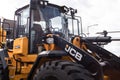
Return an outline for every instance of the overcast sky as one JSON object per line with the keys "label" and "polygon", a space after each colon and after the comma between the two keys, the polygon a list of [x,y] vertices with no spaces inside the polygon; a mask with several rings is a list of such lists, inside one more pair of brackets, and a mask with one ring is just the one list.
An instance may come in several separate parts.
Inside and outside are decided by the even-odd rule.
{"label": "overcast sky", "polygon": [[[120,0],[49,0],[50,2],[55,3],[61,5],[67,5],[68,7],[72,7],[78,10],[78,14],[76,14],[82,17],[82,20],[84,28],[87,28],[87,26],[95,24],[99,24],[96,26],[92,26],[90,29],[94,28],[92,27],[97,27],[97,29],[101,30],[101,31],[106,29],[110,31],[111,30],[118,30],[120,25],[120,15],[119,17],[120,13]],[[0,7],[0,16],[11,19],[13,19],[14,13],[15,10],[24,5],[30,2],[28,1],[30,0],[1,0]],[[103,28],[100,27],[105,27]]]}
{"label": "overcast sky", "polygon": [[[69,7],[72,7],[78,10],[78,14],[76,14],[82,17],[82,21],[85,33],[89,32],[87,31],[87,27],[91,25],[97,24],[99,25],[92,26],[89,28],[90,34],[92,34],[91,32],[100,32],[104,30],[113,31],[120,31],[120,0],[49,0],[50,2],[60,5],[65,5]],[[5,18],[12,19],[13,19],[14,15],[14,11],[19,8],[23,6],[24,5],[29,3],[29,0],[1,0],[0,5],[0,16]],[[119,37],[119,35],[118,34],[114,34],[114,36]],[[115,50],[115,47],[114,48]]]}

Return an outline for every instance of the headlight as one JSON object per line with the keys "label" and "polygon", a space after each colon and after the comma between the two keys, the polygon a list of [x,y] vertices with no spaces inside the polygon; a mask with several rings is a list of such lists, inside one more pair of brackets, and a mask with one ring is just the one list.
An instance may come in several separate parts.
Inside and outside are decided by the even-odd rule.
{"label": "headlight", "polygon": [[49,45],[50,44],[54,43],[54,39],[52,38],[47,38],[46,41]]}

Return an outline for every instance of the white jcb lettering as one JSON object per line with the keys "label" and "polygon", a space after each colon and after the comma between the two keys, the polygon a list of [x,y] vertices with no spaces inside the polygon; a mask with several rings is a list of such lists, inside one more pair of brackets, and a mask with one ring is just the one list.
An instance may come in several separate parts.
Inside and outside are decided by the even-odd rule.
{"label": "white jcb lettering", "polygon": [[68,45],[66,45],[65,50],[67,52],[72,56],[76,58],[77,60],[81,61],[82,57],[83,57],[82,54],[81,54],[78,52],[73,48],[72,48]]}
{"label": "white jcb lettering", "polygon": [[66,46],[65,49],[65,51],[69,52],[70,48],[71,47]]}
{"label": "white jcb lettering", "polygon": [[82,57],[82,56],[78,51],[75,56],[76,59],[80,61],[81,61]]}
{"label": "white jcb lettering", "polygon": [[69,51],[72,56],[75,56],[76,52],[76,50],[72,48],[71,47],[70,51]]}

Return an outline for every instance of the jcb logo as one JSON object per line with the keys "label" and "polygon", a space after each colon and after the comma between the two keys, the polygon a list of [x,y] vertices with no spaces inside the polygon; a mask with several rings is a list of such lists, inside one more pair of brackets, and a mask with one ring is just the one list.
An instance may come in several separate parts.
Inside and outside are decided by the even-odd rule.
{"label": "jcb logo", "polygon": [[70,55],[74,57],[79,61],[81,61],[82,57],[83,57],[82,54],[81,54],[73,48],[71,46],[67,45],[66,44],[65,51],[69,52]]}

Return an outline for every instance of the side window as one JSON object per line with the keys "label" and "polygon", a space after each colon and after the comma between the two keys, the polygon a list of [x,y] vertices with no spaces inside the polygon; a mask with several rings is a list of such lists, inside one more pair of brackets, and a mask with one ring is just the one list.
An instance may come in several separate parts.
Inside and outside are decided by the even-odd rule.
{"label": "side window", "polygon": [[18,15],[17,16],[17,37],[26,36],[29,32],[29,7],[25,9],[24,9],[18,13],[20,14]]}
{"label": "side window", "polygon": [[69,33],[74,35],[78,35],[78,25],[76,24],[78,24],[77,20],[71,19],[69,19],[68,22]]}

